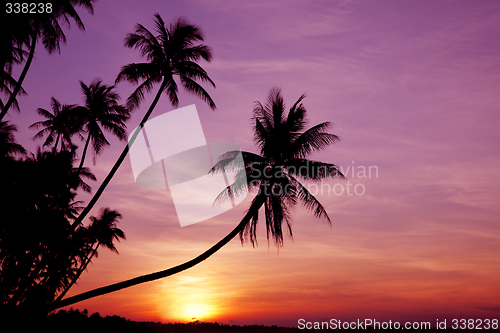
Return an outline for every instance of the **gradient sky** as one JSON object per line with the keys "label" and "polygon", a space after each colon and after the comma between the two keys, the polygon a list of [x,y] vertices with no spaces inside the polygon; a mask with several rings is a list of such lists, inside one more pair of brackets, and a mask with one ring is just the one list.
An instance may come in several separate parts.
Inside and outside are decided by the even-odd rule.
{"label": "gradient sky", "polygon": [[[305,104],[311,125],[330,120],[342,141],[312,158],[348,167],[377,166],[379,177],[361,178],[348,174],[350,183],[365,185],[364,196],[327,193],[317,195],[333,219],[331,227],[297,206],[293,213],[293,241],[287,238],[282,249],[267,244],[264,225],[260,225],[257,249],[236,239],[205,262],[180,274],[79,303],[76,308],[137,320],[178,321],[202,320],[241,324],[271,324],[296,326],[298,318],[323,319],[432,320],[448,318],[500,318],[500,266],[499,203],[500,195],[500,93],[500,2],[496,1],[231,1],[215,0],[185,1],[97,1],[94,17],[80,10],[87,31],[81,32],[74,25],[66,32],[68,41],[59,54],[50,56],[40,47],[24,84],[29,96],[20,99],[21,113],[8,117],[19,127],[18,140],[33,152],[41,142],[30,141],[35,132],[27,127],[40,119],[35,113],[37,107],[50,108],[50,96],[69,104],[83,102],[78,79],[88,84],[96,77],[111,85],[122,65],[142,61],[137,51],[123,47],[123,39],[139,22],[152,30],[153,14],[157,12],[169,23],[180,16],[201,27],[215,57],[211,63],[201,63],[218,88],[207,88],[219,108],[212,112],[201,100],[180,92],[180,107],[196,103],[207,141],[233,141],[244,150],[255,151],[250,118],[254,101],[264,101],[271,87],[280,86],[288,106],[306,92]],[[181,228],[168,190],[144,190],[135,185],[128,157],[91,214],[96,215],[99,207],[109,206],[125,216],[120,224],[128,238],[117,245],[119,256],[104,249],[69,295],[174,266],[195,257],[223,237],[240,221],[249,203],[249,197],[234,209],[210,220]],[[111,144],[91,168],[101,182],[125,145],[111,138]],[[135,128],[152,99],[151,94],[129,122],[128,129]],[[174,109],[164,96],[153,113],[153,117]],[[116,88],[125,100],[135,86],[122,82]],[[329,186],[347,183],[330,180]]]}

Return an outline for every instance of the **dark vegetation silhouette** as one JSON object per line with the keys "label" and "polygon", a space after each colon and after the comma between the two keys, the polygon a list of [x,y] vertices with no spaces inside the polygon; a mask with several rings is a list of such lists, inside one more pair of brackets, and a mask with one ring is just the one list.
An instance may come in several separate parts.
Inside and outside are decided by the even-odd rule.
{"label": "dark vegetation silhouette", "polygon": [[[123,66],[115,82],[126,80],[140,84],[124,106],[118,103],[120,98],[113,85],[107,85],[96,79],[88,86],[80,80],[84,100],[83,105],[60,103],[55,97],[51,97],[51,110],[40,108],[36,111],[43,119],[34,123],[30,128],[39,130],[32,139],[44,139],[42,146],[34,153],[27,152],[15,139],[16,126],[7,121],[0,121],[0,173],[5,176],[0,179],[0,187],[4,194],[0,203],[2,214],[0,221],[0,318],[3,322],[15,322],[27,317],[40,319],[47,315],[64,297],[99,253],[98,249],[105,248],[117,252],[115,242],[125,238],[125,233],[116,226],[121,217],[120,213],[108,207],[101,208],[98,217],[90,216],[88,224],[83,221],[120,165],[128,151],[128,146],[90,203],[85,207],[77,198],[77,190],[92,191],[87,180],[96,180],[90,169],[84,166],[85,158],[91,148],[95,159],[109,143],[104,133],[108,131],[123,141],[127,139],[126,124],[132,111],[138,108],[146,93],[158,83],[159,87],[156,97],[133,136],[133,140],[164,92],[174,106],[178,105],[178,84],[174,78],[188,91],[200,97],[214,110],[215,104],[207,92],[199,84],[199,80],[215,86],[203,68],[196,63],[201,59],[212,60],[210,47],[197,43],[203,40],[201,29],[180,19],[167,27],[158,13],[155,17],[156,37],[140,24],[126,39],[125,46],[139,49],[149,62]],[[11,105],[17,107],[16,96],[22,91],[21,84],[31,63],[37,40],[41,39],[49,53],[58,50],[65,37],[58,23],[74,19],[79,27],[84,26],[73,7],[82,6],[91,11],[93,0],[52,1],[54,12],[50,15],[41,15],[38,19],[28,15],[17,15],[19,22],[10,17],[0,24],[10,26],[0,37],[0,95],[7,103],[2,103],[2,118]],[[10,75],[14,65],[24,66],[21,76],[17,82]],[[85,142],[80,152],[74,141],[75,137]]]}
{"label": "dark vegetation silhouette", "polygon": [[[0,227],[0,319],[12,321],[29,316],[43,319],[50,311],[93,297],[178,273],[205,260],[238,235],[243,243],[247,239],[255,247],[259,211],[263,206],[268,240],[272,239],[278,247],[283,246],[284,233],[292,234],[290,209],[300,203],[317,217],[331,222],[325,209],[300,181],[318,181],[325,178],[344,178],[335,165],[308,159],[310,155],[338,141],[338,136],[328,133],[331,123],[321,123],[306,130],[306,110],[302,103],[304,94],[287,111],[280,90],[273,87],[265,104],[257,102],[253,111],[254,138],[260,153],[243,152],[244,165],[235,165],[235,152],[228,152],[209,172],[215,173],[232,168],[239,170],[239,177],[217,199],[225,200],[249,190],[258,191],[241,222],[224,238],[208,250],[192,260],[172,268],[132,279],[66,298],[68,292],[103,247],[116,252],[115,242],[125,238],[124,232],[117,227],[121,214],[108,207],[101,208],[98,217],[90,216],[88,224],[84,221],[127,155],[129,149],[163,94],[167,95],[173,107],[179,105],[178,86],[199,97],[215,110],[215,103],[200,83],[215,84],[198,62],[202,60],[211,61],[212,53],[208,46],[200,44],[204,39],[200,29],[181,18],[168,26],[156,13],[154,33],[139,24],[125,39],[125,47],[138,49],[147,62],[122,66],[115,82],[127,81],[139,85],[122,106],[114,85],[107,85],[96,79],[89,86],[79,81],[85,99],[83,105],[60,103],[55,97],[51,98],[51,111],[39,107],[37,113],[45,119],[34,123],[31,127],[39,130],[34,139],[44,139],[43,146],[30,154],[14,140],[16,126],[6,121],[0,121],[0,173],[9,176],[0,178],[0,186],[5,197],[0,203],[1,214]],[[2,104],[1,120],[9,109],[18,107],[16,97],[23,93],[22,84],[33,58],[36,43],[40,39],[49,53],[58,50],[65,37],[59,23],[74,20],[82,30],[83,25],[74,7],[82,7],[92,12],[94,0],[54,0],[54,13],[36,17],[27,15],[14,22],[12,18],[0,24],[10,27],[0,38],[0,93],[6,102]],[[84,162],[91,147],[96,158],[109,143],[103,132],[110,132],[121,140],[126,140],[126,124],[131,112],[139,108],[147,93],[151,91],[158,86],[155,97],[116,163],[86,206],[77,199],[77,190],[92,191],[87,181],[96,179]],[[24,66],[18,81],[11,76],[14,65]],[[74,136],[85,142],[80,154]]]}
{"label": "dark vegetation silhouette", "polygon": [[56,313],[49,315],[48,318],[37,326],[39,331],[42,326],[47,332],[56,333],[66,333],[71,326],[71,333],[86,333],[90,332],[97,333],[119,332],[130,333],[162,333],[166,332],[189,333],[194,333],[201,332],[206,333],[227,332],[250,333],[274,333],[299,332],[298,328],[277,327],[277,326],[268,327],[260,325],[249,325],[241,326],[195,321],[188,323],[171,323],[165,324],[158,322],[139,322],[130,320],[117,316],[107,316],[103,317],[98,313],[89,314],[86,310],[82,311],[70,309],[71,310],[62,310]]}
{"label": "dark vegetation silhouette", "polygon": [[[97,333],[119,332],[132,333],[163,333],[167,332],[184,333],[277,333],[302,332],[304,331],[311,332],[324,332],[328,329],[300,329],[297,327],[287,327],[255,325],[244,325],[244,326],[195,321],[188,323],[169,323],[153,322],[133,321],[116,315],[103,317],[98,313],[89,314],[87,310],[82,311],[70,309],[68,310],[61,310],[56,313],[51,314],[45,319],[35,324],[34,328],[39,331],[44,331],[54,333],[64,333],[68,332],[70,327],[72,333],[86,333],[90,332]],[[374,332],[398,332],[401,330],[393,329],[380,329],[369,326],[363,331]],[[453,331],[451,328],[443,329],[432,328],[424,331],[431,333],[432,332]],[[327,322],[331,319],[326,318],[318,322]],[[422,330],[408,329],[409,332],[416,332]],[[473,330],[466,330],[466,332],[472,332]]]}
{"label": "dark vegetation silhouette", "polygon": [[70,232],[71,221],[75,219],[81,209],[76,198],[76,190],[80,189],[89,192],[91,187],[85,181],[96,179],[86,167],[79,170],[74,167],[74,152],[64,149],[58,151],[53,149],[47,151],[40,149],[35,153],[27,154],[12,138],[15,127],[3,121],[0,127],[0,151],[4,152],[0,166],[1,177],[0,186],[4,194],[0,204],[2,215],[0,222],[0,294],[1,303],[0,315],[4,318],[24,313],[47,313],[48,307],[58,294],[64,291],[76,277],[76,272],[80,269],[97,238],[98,233],[93,233],[90,227],[80,226],[74,232]]}

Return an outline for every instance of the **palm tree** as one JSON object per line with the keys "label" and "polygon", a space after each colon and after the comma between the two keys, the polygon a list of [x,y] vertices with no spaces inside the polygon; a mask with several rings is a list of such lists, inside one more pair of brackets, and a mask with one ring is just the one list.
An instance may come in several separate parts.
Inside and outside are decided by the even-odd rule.
{"label": "palm tree", "polygon": [[91,224],[87,229],[92,239],[95,239],[90,247],[90,250],[73,278],[71,282],[57,298],[56,301],[61,300],[75,283],[91,261],[94,256],[97,257],[98,253],[97,251],[100,245],[114,252],[118,253],[114,243],[115,240],[119,241],[126,238],[124,232],[115,225],[122,216],[116,211],[107,207],[102,209],[101,209],[99,217],[90,216]]}
{"label": "palm tree", "polygon": [[0,49],[4,49],[0,55],[0,65],[2,69],[9,66],[14,62],[20,63],[23,58],[23,46],[27,47],[29,51],[24,67],[8,100],[2,108],[0,115],[0,121],[4,117],[14,102],[17,95],[22,90],[22,84],[33,59],[36,46],[37,40],[41,38],[45,48],[50,53],[60,50],[60,44],[66,42],[66,37],[59,23],[61,21],[69,25],[71,17],[82,31],[85,29],[84,25],[75,9],[76,6],[82,7],[88,10],[89,14],[93,14],[93,3],[97,0],[54,0],[50,2],[51,6],[50,12],[32,14],[6,15],[9,20],[2,20],[6,29],[2,31],[3,38],[0,39],[1,45]]}
{"label": "palm tree", "polygon": [[[260,155],[247,152],[243,155],[245,165],[240,168],[246,175],[245,189],[259,189],[243,219],[228,235],[201,255],[185,263],[166,270],[141,276],[100,288],[65,299],[53,305],[54,309],[135,285],[169,276],[190,268],[208,258],[239,234],[242,242],[248,235],[253,245],[256,241],[256,229],[260,208],[264,205],[268,238],[272,237],[278,246],[283,245],[283,224],[291,232],[289,209],[299,201],[317,217],[330,221],[325,209],[297,178],[313,181],[319,181],[326,178],[345,178],[334,164],[308,160],[310,154],[323,149],[339,140],[337,136],[326,131],[332,126],[327,121],[305,130],[306,120],[306,108],[301,104],[304,95],[299,98],[286,115],[284,102],[279,89],[272,89],[269,95],[267,104],[256,103],[253,114],[254,126],[254,139],[260,150]],[[233,164],[235,152],[227,152],[210,172],[217,172],[229,167],[239,167]],[[238,193],[243,187],[241,182],[237,181],[220,194],[219,199]]]}
{"label": "palm tree", "polygon": [[[4,94],[8,99],[17,85],[17,81],[13,78],[9,72],[0,69],[0,94]],[[14,98],[11,106],[14,110],[19,111],[20,109],[16,98]],[[26,95],[26,91],[21,87],[17,95]],[[4,104],[0,97],[0,108],[4,108]]]}
{"label": "palm tree", "polygon": [[36,122],[29,127],[32,128],[37,128],[44,127],[32,138],[35,140],[43,137],[48,134],[43,146],[47,146],[54,143],[53,150],[57,151],[57,145],[60,143],[61,150],[65,150],[74,151],[74,145],[72,144],[71,137],[76,134],[80,136],[79,131],[81,128],[81,124],[79,121],[79,117],[80,110],[76,104],[70,105],[65,104],[63,105],[52,96],[51,103],[53,113],[43,108],[38,108],[36,113],[46,118],[46,120]]}
{"label": "palm tree", "polygon": [[216,108],[215,104],[208,93],[197,82],[198,80],[210,83],[214,88],[215,85],[206,72],[197,62],[201,59],[211,62],[212,56],[210,48],[206,45],[196,43],[203,40],[202,31],[196,26],[186,23],[183,19],[179,19],[167,28],[163,20],[159,14],[155,14],[156,36],[140,24],[137,24],[135,32],[128,34],[125,40],[125,46],[138,49],[149,61],[145,63],[134,63],[123,66],[116,80],[117,83],[124,80],[137,84],[141,81],[139,85],[127,100],[127,108],[131,111],[139,106],[143,100],[146,92],[150,92],[156,83],[160,85],[156,96],[135,132],[133,133],[119,158],[87,206],[74,223],[73,230],[77,227],[95,204],[129,152],[129,145],[132,145],[145,123],[148,119],[163,93],[168,96],[173,106],[178,106],[179,101],[177,96],[178,86],[174,78],[178,77],[182,86],[189,92],[201,97],[212,109]]}
{"label": "palm tree", "polygon": [[24,155],[27,151],[19,144],[15,140],[14,136],[14,132],[17,131],[17,127],[11,124],[7,121],[0,121],[0,158],[9,157],[13,158],[15,154]]}
{"label": "palm tree", "polygon": [[81,121],[86,132],[87,136],[81,159],[79,168],[83,167],[84,161],[90,141],[94,151],[94,162],[97,155],[101,153],[102,149],[109,144],[103,132],[103,129],[111,132],[121,140],[126,141],[126,129],[125,121],[129,119],[130,113],[126,108],[118,104],[119,95],[113,91],[114,87],[105,85],[99,79],[87,86],[80,80],[81,89],[85,97],[85,105],[81,112]]}
{"label": "palm tree", "polygon": [[[318,181],[327,178],[345,178],[336,165],[317,161],[309,160],[308,156],[314,152],[319,151],[338,141],[339,137],[326,131],[333,125],[328,122],[324,122],[305,130],[306,122],[306,110],[302,103],[305,95],[301,96],[289,110],[287,115],[285,111],[285,105],[279,88],[272,88],[269,94],[267,103],[263,106],[260,102],[256,102],[253,113],[254,129],[254,139],[260,151],[260,155],[249,152],[242,152],[244,162],[244,166],[233,165],[238,151],[226,153],[210,172],[221,172],[226,168],[240,168],[240,174],[237,181],[227,188],[216,200],[224,200],[247,189],[258,189],[259,193],[252,202],[252,206],[257,207],[264,197],[264,203],[267,237],[274,239],[275,245],[283,246],[283,225],[292,237],[290,209],[300,202],[318,218],[324,218],[331,223],[326,211],[319,201],[308,190],[299,180]],[[242,242],[247,235],[252,245],[256,245],[256,229],[258,221],[258,208],[253,210],[251,222],[246,224],[239,234]],[[246,178],[246,182],[240,181]]]}
{"label": "palm tree", "polygon": [[[212,57],[210,48],[205,45],[194,45],[195,42],[203,41],[203,34],[198,27],[188,24],[181,17],[167,29],[163,20],[159,14],[155,14],[155,24],[158,35],[155,36],[141,24],[137,24],[135,33],[129,33],[125,40],[125,46],[138,49],[150,62],[144,63],[133,63],[122,67],[116,82],[127,80],[136,84],[140,80],[144,80],[127,100],[127,106],[131,109],[136,108],[144,98],[144,93],[150,91],[156,83],[161,83],[155,99],[156,103],[163,92],[167,94],[173,106],[178,106],[178,86],[173,77],[177,75],[186,90],[200,97],[208,103],[211,108],[215,109],[215,104],[209,95],[195,80],[207,81],[215,88],[214,82],[208,76],[205,70],[195,62],[202,58],[207,61],[211,61]],[[151,111],[156,104],[154,101],[150,108]]]}

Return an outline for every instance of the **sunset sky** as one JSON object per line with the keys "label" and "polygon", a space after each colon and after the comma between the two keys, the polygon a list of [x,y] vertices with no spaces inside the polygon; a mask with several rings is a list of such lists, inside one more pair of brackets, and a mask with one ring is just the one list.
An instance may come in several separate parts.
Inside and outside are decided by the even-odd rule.
{"label": "sunset sky", "polygon": [[[267,242],[262,218],[258,234],[258,248],[235,239],[200,265],[173,276],[82,302],[72,307],[108,315],[120,315],[130,319],[169,322],[198,320],[225,323],[297,326],[297,319],[318,320],[335,318],[343,320],[371,318],[398,321],[431,320],[450,318],[500,318],[500,205],[500,1],[223,1],[99,0],[93,16],[79,9],[86,31],[65,27],[67,41],[60,54],[50,55],[39,46],[24,85],[29,95],[18,100],[22,111],[6,118],[18,126],[17,140],[32,152],[43,142],[30,140],[36,132],[27,127],[41,118],[35,113],[38,106],[49,110],[51,96],[66,104],[83,103],[78,79],[88,84],[97,77],[112,85],[122,65],[143,61],[137,51],[123,47],[124,38],[138,22],[153,30],[153,15],[158,12],[168,24],[181,16],[202,29],[215,57],[211,63],[199,62],[216,84],[216,89],[205,86],[218,107],[214,112],[202,100],[180,91],[180,107],[196,104],[206,140],[237,143],[243,150],[256,152],[250,119],[255,100],[264,102],[271,87],[279,86],[289,107],[304,93],[310,126],[327,120],[335,124],[331,131],[343,140],[310,158],[343,166],[351,184],[363,184],[364,195],[338,195],[331,190],[336,183],[346,188],[346,181],[328,181],[317,196],[330,214],[331,226],[298,206],[293,212],[293,240],[286,237],[283,249]],[[241,219],[249,205],[251,195],[232,210],[203,222],[181,228],[169,190],[147,190],[136,186],[128,157],[90,215],[97,215],[99,207],[111,207],[124,215],[120,225],[128,238],[117,245],[119,256],[103,248],[69,295],[171,267],[195,257],[225,236]],[[110,145],[93,166],[91,157],[85,160],[99,180],[90,184],[95,191],[125,146],[109,134]],[[128,130],[136,127],[153,99],[156,88],[129,120]],[[164,95],[151,117],[175,110]],[[135,87],[123,81],[116,86],[124,101]],[[359,178],[357,171],[372,166],[372,177]],[[87,203],[91,196],[82,194],[79,198]]]}

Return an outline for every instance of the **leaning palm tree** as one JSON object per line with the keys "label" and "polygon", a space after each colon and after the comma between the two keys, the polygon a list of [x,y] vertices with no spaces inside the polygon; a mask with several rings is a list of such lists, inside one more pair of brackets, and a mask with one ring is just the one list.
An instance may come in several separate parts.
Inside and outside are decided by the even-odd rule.
{"label": "leaning palm tree", "polygon": [[253,199],[250,211],[252,220],[239,232],[242,243],[247,236],[252,244],[256,244],[256,229],[258,221],[258,209],[264,205],[267,237],[273,239],[276,245],[283,246],[283,228],[292,236],[290,209],[300,202],[318,218],[324,218],[328,223],[332,223],[325,209],[312,193],[298,179],[309,181],[320,181],[326,178],[345,178],[336,165],[307,159],[314,152],[319,151],[338,141],[339,137],[326,131],[333,125],[328,122],[324,122],[305,130],[306,122],[306,110],[302,103],[306,95],[302,95],[286,113],[284,101],[279,88],[272,88],[269,94],[267,103],[263,106],[260,102],[256,102],[253,113],[254,129],[254,139],[261,153],[242,152],[244,165],[235,165],[235,158],[239,151],[227,152],[210,172],[222,172],[226,169],[231,168],[239,170],[236,181],[218,196],[217,200],[231,199],[231,197],[247,190],[258,189],[258,195]]}
{"label": "leaning palm tree", "polygon": [[78,114],[80,113],[77,104],[69,105],[65,104],[63,105],[53,97],[51,99],[52,113],[44,108],[38,108],[36,112],[47,120],[36,122],[29,127],[32,128],[37,128],[44,127],[32,138],[35,140],[47,136],[43,146],[48,146],[54,143],[53,149],[55,152],[60,141],[60,150],[67,150],[72,151],[74,148],[71,137],[76,134],[80,136],[79,131],[81,127]]}
{"label": "leaning palm tree", "polygon": [[311,211],[316,217],[323,218],[330,222],[327,212],[317,199],[306,188],[298,179],[317,181],[327,178],[345,178],[336,165],[307,159],[312,153],[323,149],[339,140],[337,136],[326,131],[332,126],[327,121],[305,130],[306,120],[306,109],[301,103],[305,95],[301,96],[286,115],[283,99],[279,89],[272,89],[266,105],[257,102],[253,112],[254,128],[254,137],[261,154],[243,153],[244,166],[233,165],[236,152],[225,153],[210,172],[216,172],[233,167],[246,174],[244,185],[238,178],[217,198],[221,200],[240,193],[242,189],[258,189],[258,192],[241,222],[224,238],[201,255],[185,263],[166,270],[141,276],[70,297],[54,304],[53,309],[65,306],[107,293],[172,275],[192,267],[208,258],[239,234],[242,242],[248,235],[253,245],[256,240],[256,230],[260,208],[264,206],[268,238],[272,237],[278,246],[283,245],[283,224],[291,235],[290,210],[297,202],[302,202],[305,208]]}
{"label": "leaning palm tree", "polygon": [[104,147],[110,145],[104,134],[103,129],[111,132],[121,140],[126,142],[126,128],[125,121],[129,120],[130,114],[128,109],[118,104],[119,96],[114,90],[114,86],[103,85],[101,80],[96,80],[88,86],[80,81],[81,88],[85,99],[85,105],[80,111],[80,120],[83,124],[83,128],[87,134],[87,137],[80,162],[79,168],[82,168],[89,145],[91,142],[94,153],[94,162],[97,155],[99,155]]}
{"label": "leaning palm tree", "polygon": [[207,92],[197,81],[207,82],[215,87],[214,83],[209,77],[207,73],[197,62],[201,59],[211,62],[212,56],[211,49],[206,45],[196,43],[204,40],[202,32],[197,26],[189,24],[181,19],[167,27],[159,14],[155,14],[156,36],[142,25],[137,23],[135,32],[128,34],[125,40],[125,46],[138,49],[142,56],[146,57],[148,62],[144,63],[133,63],[122,67],[116,82],[126,80],[139,85],[127,100],[127,108],[131,111],[137,108],[144,99],[145,93],[151,91],[155,85],[159,84],[159,88],[153,101],[136,130],[131,136],[121,155],[85,209],[73,224],[73,230],[79,225],[95,204],[127,155],[130,147],[133,143],[154,109],[162,94],[166,94],[173,106],[178,106],[178,84],[174,78],[178,78],[182,86],[189,92],[201,97],[212,109],[216,108],[215,103]]}
{"label": "leaning palm tree", "polygon": [[48,3],[44,3],[50,5],[50,9],[44,9],[43,13],[28,14],[30,13],[16,15],[10,14],[6,15],[6,19],[0,26],[5,28],[2,32],[2,38],[0,38],[0,50],[0,63],[1,69],[10,66],[14,62],[20,63],[23,58],[23,47],[29,48],[29,53],[16,85],[2,109],[0,113],[0,121],[4,117],[12,105],[15,101],[16,97],[22,88],[22,84],[25,78],[34,56],[37,41],[41,39],[46,50],[51,54],[56,51],[60,51],[60,44],[66,42],[66,37],[59,23],[60,21],[70,25],[70,17],[82,31],[85,29],[84,25],[75,8],[76,6],[85,8],[89,13],[93,14],[93,3],[97,0],[53,0]]}

